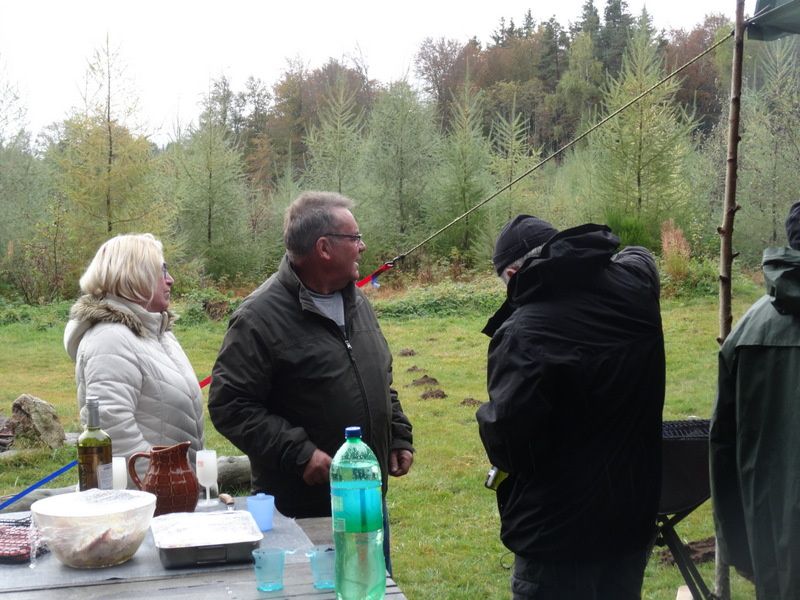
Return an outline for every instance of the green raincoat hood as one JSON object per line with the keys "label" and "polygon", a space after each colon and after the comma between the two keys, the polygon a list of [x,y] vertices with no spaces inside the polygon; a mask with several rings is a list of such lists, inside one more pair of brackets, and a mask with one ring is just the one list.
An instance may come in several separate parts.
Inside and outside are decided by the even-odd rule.
{"label": "green raincoat hood", "polygon": [[771,296],[773,305],[781,314],[800,314],[800,251],[787,247],[781,248],[768,248],[763,252],[762,267],[764,274],[767,294]]}

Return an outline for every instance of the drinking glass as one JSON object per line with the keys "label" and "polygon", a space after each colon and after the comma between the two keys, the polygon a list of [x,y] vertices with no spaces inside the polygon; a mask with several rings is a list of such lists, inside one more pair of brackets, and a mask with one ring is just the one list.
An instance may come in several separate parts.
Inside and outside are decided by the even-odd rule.
{"label": "drinking glass", "polygon": [[210,488],[216,485],[218,475],[217,464],[217,456],[215,450],[201,450],[196,453],[196,473],[199,483],[206,488],[206,498],[198,502],[198,506],[205,507],[215,506],[219,500],[210,498]]}

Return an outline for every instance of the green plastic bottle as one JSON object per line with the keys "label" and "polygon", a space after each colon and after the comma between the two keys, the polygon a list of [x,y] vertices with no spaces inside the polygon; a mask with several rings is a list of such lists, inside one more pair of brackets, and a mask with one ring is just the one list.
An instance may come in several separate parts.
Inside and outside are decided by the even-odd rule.
{"label": "green plastic bottle", "polygon": [[337,600],[379,600],[384,598],[386,573],[383,549],[383,526],[381,473],[378,461],[371,449],[361,440],[361,427],[348,427],[345,431],[345,441],[333,458],[330,470],[333,536],[336,551],[334,580]]}

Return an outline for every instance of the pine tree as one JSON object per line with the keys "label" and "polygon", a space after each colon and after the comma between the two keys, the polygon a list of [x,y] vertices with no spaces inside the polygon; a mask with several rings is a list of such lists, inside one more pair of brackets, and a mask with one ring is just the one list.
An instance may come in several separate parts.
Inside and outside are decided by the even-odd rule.
{"label": "pine tree", "polygon": [[409,242],[411,234],[420,229],[424,208],[431,195],[432,174],[437,162],[440,142],[432,107],[422,104],[406,80],[390,84],[389,89],[379,95],[371,115],[363,167],[366,180],[365,203],[369,213],[366,223],[370,223],[370,238],[376,240],[378,246],[396,248]]}
{"label": "pine tree", "polygon": [[785,244],[784,221],[788,208],[797,198],[797,181],[796,174],[800,159],[800,72],[798,66],[799,45],[794,37],[758,44],[760,52],[758,64],[763,84],[757,88],[751,85],[744,88],[742,101],[743,141],[740,152],[738,194],[746,218],[737,221],[737,234],[734,239],[737,249],[747,255],[746,262],[758,263],[763,246],[781,246]]}
{"label": "pine tree", "polygon": [[[597,190],[607,221],[631,242],[637,242],[652,246],[657,243],[661,221],[672,217],[680,223],[689,200],[689,192],[685,176],[686,160],[692,148],[691,135],[695,122],[673,101],[679,83],[671,80],[650,93],[600,128],[594,136],[596,157]],[[638,29],[623,59],[622,67],[618,77],[610,79],[604,91],[603,105],[606,113],[612,112],[662,78],[662,61],[647,29]]]}
{"label": "pine tree", "polygon": [[206,117],[190,133],[174,156],[176,173],[179,181],[176,192],[178,205],[177,230],[188,256],[202,257],[206,271],[214,277],[229,276],[248,271],[252,266],[253,248],[241,243],[246,234],[245,223],[246,188],[242,170],[241,155],[233,146],[223,125],[215,120],[212,113],[205,113]]}
{"label": "pine tree", "polygon": [[[526,119],[516,109],[516,104],[512,103],[511,112],[508,118],[498,114],[494,121],[491,134],[492,150],[491,169],[495,177],[498,189],[509,185],[532,167],[538,160],[539,153],[530,146],[530,134]],[[523,210],[526,196],[524,192],[527,182],[521,181],[504,191],[495,203],[495,212],[502,212],[502,220],[507,221]]]}
{"label": "pine tree", "polygon": [[[438,178],[440,203],[429,208],[428,222],[443,224],[464,213],[482,200],[490,191],[488,168],[490,153],[489,146],[482,132],[482,94],[471,90],[468,81],[460,97],[454,100],[452,125],[443,147],[443,162]],[[436,241],[441,251],[447,253],[454,249],[463,258],[473,260],[483,250],[472,244],[478,244],[480,230],[485,222],[485,217],[474,212],[452,227]]]}
{"label": "pine tree", "polygon": [[604,23],[600,31],[599,47],[600,51],[600,57],[606,71],[612,76],[616,77],[621,68],[624,52],[631,35],[631,30],[633,26],[633,18],[628,11],[627,2],[623,0],[607,0],[604,12]]}
{"label": "pine tree", "polygon": [[578,131],[581,123],[588,123],[593,109],[597,106],[601,95],[601,88],[603,79],[601,63],[596,59],[593,38],[586,32],[582,31],[577,33],[570,47],[568,62],[570,66],[559,81],[555,97],[555,101],[561,108],[562,117],[559,123],[560,128],[556,133],[562,139],[572,138]]}
{"label": "pine tree", "polygon": [[46,151],[46,161],[53,170],[56,192],[64,195],[68,217],[66,225],[69,239],[77,244],[79,239],[83,255],[78,258],[87,262],[98,246],[111,236],[132,231],[149,231],[158,236],[169,228],[167,202],[157,196],[154,184],[153,147],[145,135],[136,131],[136,96],[131,93],[118,50],[112,50],[108,38],[104,47],[96,51],[87,71],[82,108],[65,121]]}
{"label": "pine tree", "polygon": [[355,92],[348,89],[343,79],[337,79],[325,98],[325,102],[320,110],[318,126],[313,126],[305,140],[309,155],[309,165],[307,175],[307,182],[312,188],[330,190],[347,195],[354,194],[358,179],[357,170],[362,141],[363,115],[356,105]]}
{"label": "pine tree", "polygon": [[577,23],[577,31],[573,33],[583,32],[588,34],[594,41],[598,40],[600,32],[600,19],[598,11],[594,4],[594,0],[586,0],[583,5],[582,8],[581,16]]}

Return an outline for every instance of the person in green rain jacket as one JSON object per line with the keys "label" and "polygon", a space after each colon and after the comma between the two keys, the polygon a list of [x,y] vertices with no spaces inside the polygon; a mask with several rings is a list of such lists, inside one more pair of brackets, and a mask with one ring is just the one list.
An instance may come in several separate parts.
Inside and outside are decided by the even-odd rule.
{"label": "person in green rain jacket", "polygon": [[718,541],[723,560],[754,581],[758,600],[800,599],[800,440],[800,293],[800,201],[792,205],[786,225],[790,248],[766,248],[762,261],[767,293],[750,308],[725,341],[719,354],[718,396],[711,420],[710,443],[711,488]]}

